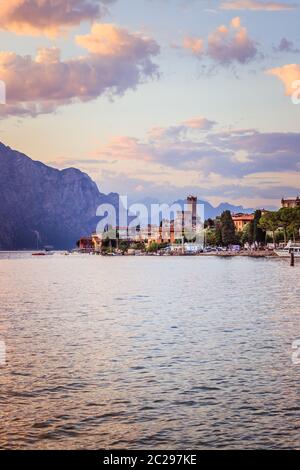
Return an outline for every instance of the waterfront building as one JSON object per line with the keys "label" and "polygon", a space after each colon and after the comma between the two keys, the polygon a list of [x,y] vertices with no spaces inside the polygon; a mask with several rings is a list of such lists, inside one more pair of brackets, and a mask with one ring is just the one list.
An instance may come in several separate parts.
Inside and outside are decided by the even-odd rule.
{"label": "waterfront building", "polygon": [[154,242],[160,245],[167,244],[183,243],[188,240],[191,242],[197,240],[198,243],[203,232],[202,227],[203,222],[197,212],[197,197],[188,195],[185,210],[179,210],[173,220],[164,219],[156,225],[149,224],[145,226],[140,225],[131,227],[132,226],[106,226],[103,233],[96,233],[89,237],[82,237],[78,243],[79,250],[87,252],[93,252],[100,253],[103,247],[103,243],[110,239],[111,241],[115,240],[114,246],[118,249],[121,239],[130,243],[144,243],[149,245]]}
{"label": "waterfront building", "polygon": [[293,198],[285,199],[283,198],[281,202],[282,208],[293,208],[300,207],[300,199],[298,195],[296,198],[292,199]]}
{"label": "waterfront building", "polygon": [[156,225],[153,225],[149,224],[146,230],[147,231],[142,232],[144,233],[144,240],[148,242],[148,244],[150,244],[154,242],[159,243],[161,236],[160,227]]}
{"label": "waterfront building", "polygon": [[247,224],[252,222],[253,220],[254,222],[254,214],[245,214],[239,213],[241,214],[234,214],[232,217],[236,230],[236,231],[241,232]]}
{"label": "waterfront building", "polygon": [[93,234],[92,236],[93,250],[94,252],[99,253],[101,252],[103,240],[102,239],[98,234]]}
{"label": "waterfront building", "polygon": [[102,237],[101,237],[97,234],[93,234],[89,237],[83,237],[79,240],[77,244],[78,248],[81,252],[87,253],[96,252],[100,252],[102,247]]}
{"label": "waterfront building", "polygon": [[160,225],[159,232],[159,238],[158,242],[162,244],[167,243],[174,243],[175,241],[174,225],[174,221],[163,220]]}
{"label": "waterfront building", "polygon": [[93,241],[92,237],[83,237],[79,240],[78,245],[78,247],[80,251],[85,252],[92,252],[94,249]]}

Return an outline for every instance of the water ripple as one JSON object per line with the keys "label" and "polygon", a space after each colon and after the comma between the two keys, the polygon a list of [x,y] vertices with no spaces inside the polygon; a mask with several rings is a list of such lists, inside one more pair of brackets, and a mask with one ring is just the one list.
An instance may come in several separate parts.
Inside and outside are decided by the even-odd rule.
{"label": "water ripple", "polygon": [[5,339],[7,347],[7,366],[0,368],[0,445],[1,449],[158,448],[241,449],[300,449],[300,371],[291,361],[291,343],[300,337],[299,295],[299,263],[292,270],[285,261],[273,260],[194,258],[154,258],[47,257],[40,259],[19,256],[0,260],[0,339]]}

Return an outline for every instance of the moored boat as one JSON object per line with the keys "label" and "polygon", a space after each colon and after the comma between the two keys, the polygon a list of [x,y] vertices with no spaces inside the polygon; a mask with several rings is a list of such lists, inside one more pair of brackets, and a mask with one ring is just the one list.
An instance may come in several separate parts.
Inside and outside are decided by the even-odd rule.
{"label": "moored boat", "polygon": [[293,253],[295,257],[300,258],[300,244],[289,242],[287,246],[285,248],[277,250],[275,250],[276,255],[280,257],[286,258],[290,258]]}
{"label": "moored boat", "polygon": [[32,256],[46,256],[46,253],[44,252],[35,252],[37,253],[32,253]]}

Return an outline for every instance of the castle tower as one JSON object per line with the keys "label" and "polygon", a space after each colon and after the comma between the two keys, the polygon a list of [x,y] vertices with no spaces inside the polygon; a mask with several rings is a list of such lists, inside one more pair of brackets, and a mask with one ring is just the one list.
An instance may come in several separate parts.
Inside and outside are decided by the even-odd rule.
{"label": "castle tower", "polygon": [[192,225],[193,229],[196,229],[197,223],[197,197],[195,196],[188,196],[187,200],[188,210],[192,215]]}

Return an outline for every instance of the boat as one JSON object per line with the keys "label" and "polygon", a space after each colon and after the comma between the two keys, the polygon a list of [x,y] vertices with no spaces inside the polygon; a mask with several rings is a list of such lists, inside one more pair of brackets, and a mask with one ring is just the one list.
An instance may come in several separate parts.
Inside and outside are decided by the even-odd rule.
{"label": "boat", "polygon": [[39,252],[35,253],[32,253],[32,256],[46,256],[46,253],[44,252]]}
{"label": "boat", "polygon": [[293,255],[294,253],[295,258],[300,258],[300,244],[289,242],[287,246],[285,248],[273,251],[275,252],[277,256],[284,258],[290,258],[292,253]]}

